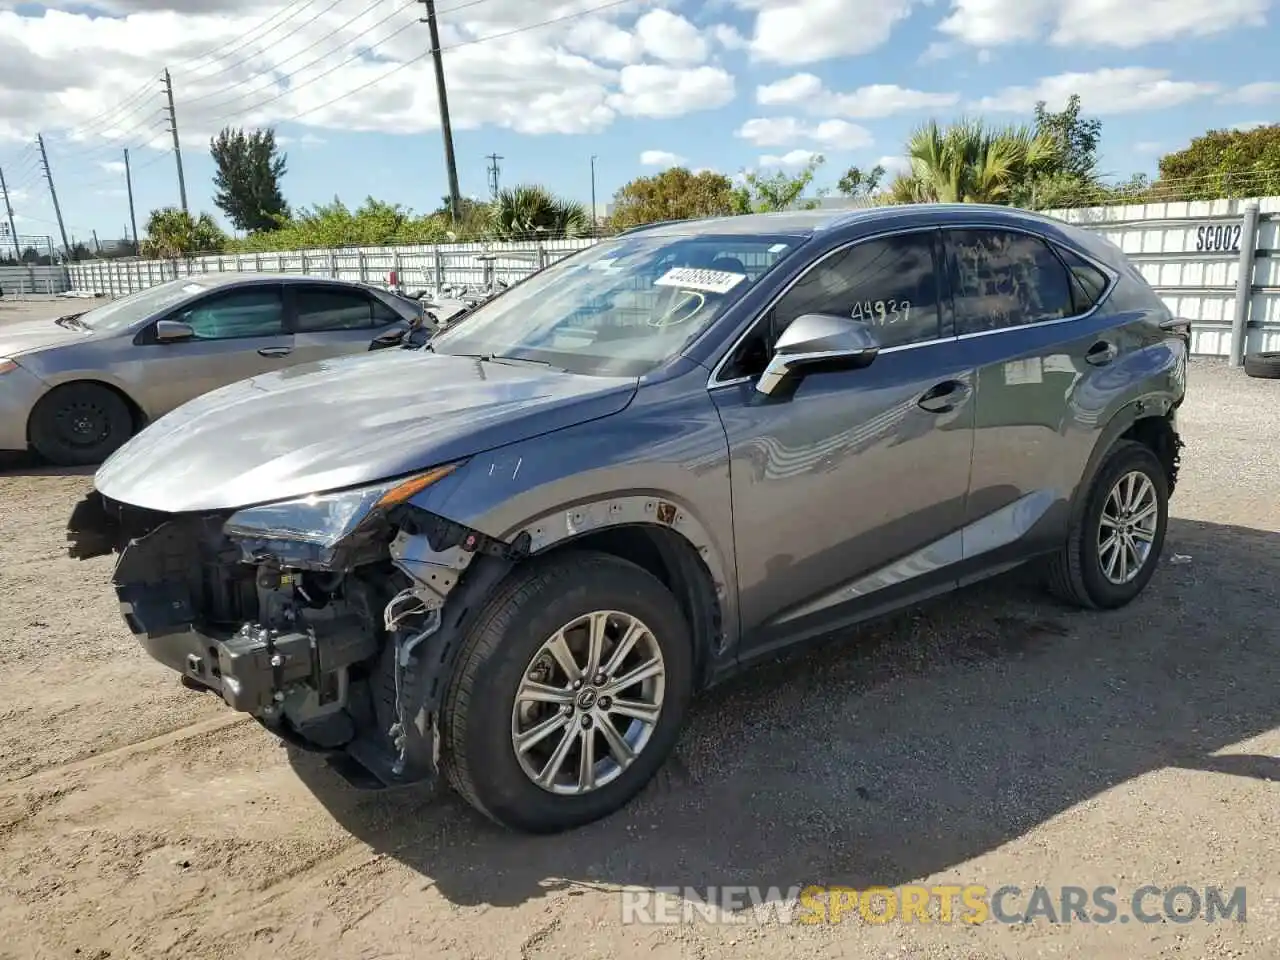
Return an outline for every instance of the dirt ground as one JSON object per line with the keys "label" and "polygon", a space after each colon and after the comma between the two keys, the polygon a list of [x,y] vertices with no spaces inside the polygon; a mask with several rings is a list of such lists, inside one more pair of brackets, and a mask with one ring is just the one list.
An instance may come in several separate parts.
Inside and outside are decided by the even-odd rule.
{"label": "dirt ground", "polygon": [[[846,640],[752,673],[699,703],[676,755],[641,799],[621,814],[568,836],[529,839],[493,828],[445,791],[356,793],[315,760],[293,752],[144,657],[123,627],[109,588],[110,560],[67,560],[62,526],[90,479],[9,461],[0,484],[0,876],[0,957],[9,958],[619,958],[1025,958],[1279,958],[1280,944],[1280,382],[1253,381],[1214,362],[1195,363],[1182,424],[1188,445],[1162,565],[1144,598],[1120,613],[1083,615],[1050,602],[1019,573],[856,632]],[[733,923],[623,924],[622,887],[837,884],[858,887],[915,883],[1117,887],[1121,904],[1140,885],[1247,888],[1247,922],[870,924],[854,916],[838,924]]]}

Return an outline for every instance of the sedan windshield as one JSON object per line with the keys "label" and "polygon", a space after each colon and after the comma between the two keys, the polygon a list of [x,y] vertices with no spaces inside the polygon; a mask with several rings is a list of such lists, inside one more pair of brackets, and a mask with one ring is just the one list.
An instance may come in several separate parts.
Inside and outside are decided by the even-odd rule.
{"label": "sedan windshield", "polygon": [[209,287],[198,282],[197,278],[180,278],[138,291],[86,312],[78,318],[78,322],[89,329],[100,332],[117,332],[181,302],[205,291]]}
{"label": "sedan windshield", "polygon": [[606,241],[550,266],[483,305],[432,340],[430,347],[435,353],[538,362],[576,373],[600,376],[640,376],[675,357],[760,278],[803,242],[803,237],[725,235],[637,236]]}

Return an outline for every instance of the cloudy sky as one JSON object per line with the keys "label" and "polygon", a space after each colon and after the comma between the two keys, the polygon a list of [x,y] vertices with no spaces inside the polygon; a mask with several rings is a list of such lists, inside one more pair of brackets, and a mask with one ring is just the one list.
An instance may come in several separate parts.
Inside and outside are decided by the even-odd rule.
{"label": "cloudy sky", "polygon": [[[487,193],[486,154],[500,154],[502,185],[536,181],[584,201],[590,199],[590,159],[595,154],[600,204],[628,179],[676,162],[725,171],[801,164],[815,151],[827,156],[823,180],[831,182],[850,164],[893,163],[908,132],[924,118],[979,113],[993,121],[1026,121],[1039,98],[1057,107],[1074,91],[1104,122],[1104,167],[1117,176],[1153,171],[1157,157],[1206,129],[1276,120],[1280,88],[1272,0],[507,0],[437,0],[462,191],[475,196]],[[129,220],[121,151],[130,148],[138,213],[177,201],[178,191],[160,79],[166,67],[172,74],[190,206],[212,212],[208,140],[221,126],[274,126],[290,157],[285,193],[295,207],[339,197],[356,204],[368,194],[423,210],[436,207],[446,185],[424,7],[406,0],[91,0],[46,5],[0,0],[0,158],[23,234],[57,231],[33,138],[43,133],[69,232],[118,238]]]}

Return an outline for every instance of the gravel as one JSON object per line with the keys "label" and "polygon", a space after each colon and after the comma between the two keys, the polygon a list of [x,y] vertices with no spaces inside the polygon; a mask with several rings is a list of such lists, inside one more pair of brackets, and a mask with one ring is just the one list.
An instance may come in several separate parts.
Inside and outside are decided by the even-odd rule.
{"label": "gravel", "polygon": [[[1086,957],[1090,959],[1280,957],[1280,697],[1280,626],[1280,382],[1253,381],[1217,363],[1195,362],[1181,423],[1187,445],[1162,566],[1144,597],[1121,612],[1086,615],[1051,602],[1020,572],[859,630],[838,642],[754,671],[698,702],[676,755],[640,800],[609,820],[558,839],[514,836],[487,824],[444,790],[355,794],[312,758],[296,755],[143,657],[122,627],[108,588],[110,562],[66,560],[61,527],[89,479],[10,461],[0,480],[0,621],[10,629],[0,653],[0,870],[0,957],[433,958],[921,958]],[[1248,923],[979,925],[708,923],[623,925],[619,887],[731,885],[888,884],[1115,885],[1122,896],[1143,884],[1248,887]]]}

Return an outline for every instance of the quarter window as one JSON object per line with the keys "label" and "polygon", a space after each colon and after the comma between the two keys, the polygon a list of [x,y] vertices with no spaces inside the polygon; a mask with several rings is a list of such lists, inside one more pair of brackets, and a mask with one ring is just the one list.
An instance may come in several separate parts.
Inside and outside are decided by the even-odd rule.
{"label": "quarter window", "polygon": [[1088,312],[1099,302],[1105,292],[1109,282],[1108,278],[1103,272],[1075,253],[1059,246],[1057,251],[1071,274],[1073,291],[1074,313],[1081,314]]}
{"label": "quarter window", "polygon": [[1073,297],[1073,285],[1066,268],[1046,243],[1027,234],[997,230],[956,230],[948,232],[951,288],[953,292],[957,333],[961,335],[1003,329],[1068,317],[1078,312]]}
{"label": "quarter window", "polygon": [[272,286],[239,290],[212,296],[177,314],[172,318],[190,326],[196,339],[211,340],[277,336],[284,333],[284,311],[280,288]]}
{"label": "quarter window", "polygon": [[368,328],[374,326],[373,299],[361,292],[342,289],[300,288],[296,291],[297,319],[297,331],[303,333],[336,331]]}

